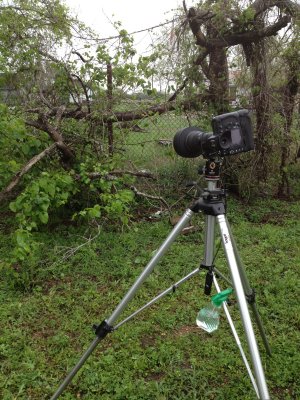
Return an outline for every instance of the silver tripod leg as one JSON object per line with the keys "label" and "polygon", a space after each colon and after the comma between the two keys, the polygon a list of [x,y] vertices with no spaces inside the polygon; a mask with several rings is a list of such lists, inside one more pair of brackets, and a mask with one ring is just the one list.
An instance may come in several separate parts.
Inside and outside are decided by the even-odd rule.
{"label": "silver tripod leg", "polygon": [[[160,247],[154,256],[146,266],[143,271],[111,315],[106,321],[103,321],[104,325],[109,328],[113,328],[114,323],[137,291],[142,284],[155,267],[179,234],[180,234],[182,230],[188,223],[194,213],[191,209],[187,209],[180,220]],[[75,366],[69,373],[50,400],[57,400],[59,397],[83,365],[94,350],[102,338],[97,336]]]}
{"label": "silver tripod leg", "polygon": [[[205,215],[205,221],[204,256],[203,263],[207,268],[214,267],[213,278],[213,283],[218,293],[220,290],[216,277],[216,273],[224,279],[231,285],[233,284],[224,276],[213,266],[214,262],[215,246],[215,227],[216,217],[209,215]],[[227,306],[224,302],[223,307],[230,327],[238,347],[246,368],[254,389],[258,398],[260,398],[256,382],[244,352],[242,346],[235,328]]]}
{"label": "silver tripod leg", "polygon": [[[223,301],[223,308],[230,327],[240,353],[243,360],[249,376],[258,399],[259,399],[259,394],[256,382],[245,354],[243,348],[236,330],[230,314],[228,308],[227,303]],[[214,273],[213,281],[217,291],[219,293],[221,290],[219,286],[216,278]]]}
{"label": "silver tripod leg", "polygon": [[107,320],[108,325],[112,326],[129,302],[133,297],[136,292],[154,268],[176,238],[180,234],[182,230],[187,224],[193,215],[193,210],[187,209],[182,217],[176,225],[170,234],[147,265],[141,274],[133,285],[116,308],[112,314]]}
{"label": "silver tripod leg", "polygon": [[[204,261],[204,265],[208,266],[212,266],[214,259],[215,225],[215,221],[216,217],[208,215],[206,217],[205,244]],[[253,295],[253,291],[250,286],[249,281],[246,274],[244,266],[238,251],[236,243],[231,230],[230,225],[227,218],[225,216],[225,220],[228,228],[236,259],[245,294],[247,299],[251,298]],[[249,301],[250,306],[253,313],[254,318],[258,328],[267,353],[269,355],[271,355],[271,349],[269,344],[267,338],[255,301]],[[216,268],[214,268],[215,273],[221,277],[230,284],[232,283]]]}
{"label": "silver tripod leg", "polygon": [[[245,269],[239,254],[236,243],[231,230],[230,225],[226,217],[225,218],[231,239],[236,258],[239,270],[240,276],[242,281],[245,294],[247,298],[253,296],[253,291],[250,286],[247,276],[245,272]],[[255,301],[250,301],[250,305],[257,325],[266,350],[268,355],[271,355],[271,349],[269,345],[263,325],[259,314],[256,305]]]}
{"label": "silver tripod leg", "polygon": [[233,284],[239,306],[241,317],[244,327],[245,332],[254,369],[258,389],[261,400],[269,400],[270,398],[260,357],[250,317],[243,286],[231,238],[225,215],[221,214],[216,217],[220,230],[223,245],[226,257],[230,270]]}

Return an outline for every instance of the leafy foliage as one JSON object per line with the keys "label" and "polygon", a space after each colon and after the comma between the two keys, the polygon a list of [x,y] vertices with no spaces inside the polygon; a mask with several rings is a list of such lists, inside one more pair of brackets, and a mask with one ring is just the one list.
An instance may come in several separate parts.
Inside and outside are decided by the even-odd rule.
{"label": "leafy foliage", "polygon": [[[73,220],[80,218],[91,220],[99,220],[105,218],[119,222],[123,225],[127,225],[130,217],[130,207],[134,199],[132,191],[123,188],[125,179],[119,178],[109,181],[106,177],[108,172],[100,164],[95,166],[98,176],[93,182],[88,176],[85,170],[86,165],[82,163],[79,167],[80,175],[76,175],[74,171],[67,173],[52,173],[44,172],[32,182],[26,186],[25,190],[9,206],[11,211],[15,212],[17,227],[14,236],[15,247],[9,257],[11,265],[18,262],[23,269],[21,276],[14,274],[17,284],[28,285],[37,271],[32,265],[39,256],[39,237],[33,234],[49,222],[50,216],[67,205],[75,205],[81,208],[78,212],[73,213]],[[87,200],[92,205],[86,207]],[[85,196],[80,195],[85,192]]]}
{"label": "leafy foliage", "polygon": [[70,175],[58,173],[51,175],[45,171],[40,178],[28,185],[25,190],[21,193],[15,201],[10,203],[10,210],[16,213],[16,220],[19,227],[15,233],[17,246],[14,255],[16,260],[21,261],[25,260],[30,254],[32,250],[32,244],[30,241],[32,230],[36,229],[42,224],[47,224],[50,210],[56,209],[66,204],[70,196],[77,191],[72,178]]}
{"label": "leafy foliage", "polygon": [[31,132],[28,132],[25,126],[23,119],[17,116],[4,104],[0,104],[0,145],[1,149],[0,172],[0,191],[7,184],[9,180],[20,168],[26,159],[31,157],[40,151],[46,138],[46,135],[41,135],[38,137]]}
{"label": "leafy foliage", "polygon": [[[112,220],[116,220],[125,225],[128,225],[130,214],[130,204],[133,202],[134,198],[133,192],[124,188],[124,184],[131,182],[131,179],[127,177],[113,177],[109,178],[109,174],[112,170],[115,164],[110,162],[107,164],[103,164],[97,163],[91,168],[88,161],[87,163],[81,163],[79,167],[80,180],[88,190],[89,196],[95,200],[93,201],[97,203],[92,207],[88,207],[74,214],[73,218],[81,217],[98,218],[101,216],[105,216]],[[94,171],[91,173],[86,171]]]}
{"label": "leafy foliage", "polygon": [[70,38],[70,25],[72,22],[68,15],[66,7],[58,0],[51,1],[47,0],[40,0],[36,1],[30,0],[25,1],[21,0],[15,0],[12,2],[8,2],[1,0],[0,5],[1,9],[0,18],[0,69],[9,73],[15,72],[20,69],[24,70],[25,65],[29,69],[34,67],[38,60],[41,60],[41,54],[49,49],[53,46],[63,42],[65,40]]}

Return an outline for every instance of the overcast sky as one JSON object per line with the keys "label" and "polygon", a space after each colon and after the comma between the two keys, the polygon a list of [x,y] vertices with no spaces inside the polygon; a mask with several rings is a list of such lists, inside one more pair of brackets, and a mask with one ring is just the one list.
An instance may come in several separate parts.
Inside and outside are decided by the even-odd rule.
{"label": "overcast sky", "polygon": [[147,28],[160,23],[171,17],[173,13],[168,13],[173,8],[177,8],[178,5],[182,5],[182,0],[153,0],[149,1],[143,0],[63,0],[69,8],[75,11],[83,22],[97,30],[97,32],[104,36],[116,33],[109,23],[109,19],[120,20],[123,24],[125,29],[130,32]]}
{"label": "overcast sky", "polygon": [[[170,11],[182,5],[182,0],[102,0],[64,0],[65,4],[87,25],[95,30],[103,38],[116,35],[116,31],[112,26],[109,21],[121,21],[123,26],[129,33],[145,29],[159,24],[172,18],[173,13]],[[150,41],[149,33],[145,32],[135,36],[136,45],[141,46],[146,48]],[[192,4],[193,0],[187,0],[186,3],[189,8]]]}

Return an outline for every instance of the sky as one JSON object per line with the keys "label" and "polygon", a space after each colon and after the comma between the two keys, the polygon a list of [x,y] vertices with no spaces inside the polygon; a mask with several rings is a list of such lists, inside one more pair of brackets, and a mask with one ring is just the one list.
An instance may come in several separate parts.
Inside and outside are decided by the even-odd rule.
{"label": "sky", "polygon": [[[172,14],[171,10],[182,5],[182,0],[91,0],[64,0],[64,2],[74,13],[78,15],[79,19],[87,25],[92,28],[103,38],[116,35],[116,31],[111,25],[110,20],[117,21],[121,21],[123,26],[129,33],[149,28],[164,22],[172,18]],[[147,48],[152,39],[147,31],[134,36],[136,46]],[[193,1],[187,0],[186,3],[188,7],[192,5]]]}
{"label": "sky", "polygon": [[101,34],[103,31],[103,35],[114,34],[115,32],[109,23],[109,19],[111,19],[114,13],[114,19],[122,21],[126,30],[133,31],[144,29],[162,23],[173,14],[168,13],[171,9],[183,4],[181,0],[96,0],[64,0],[65,4],[71,9],[75,11],[83,22],[97,30]]}

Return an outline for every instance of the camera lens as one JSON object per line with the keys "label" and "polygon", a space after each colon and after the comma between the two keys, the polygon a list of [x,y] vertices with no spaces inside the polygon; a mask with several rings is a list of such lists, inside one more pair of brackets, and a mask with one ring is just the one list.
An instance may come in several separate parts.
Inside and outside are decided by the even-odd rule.
{"label": "camera lens", "polygon": [[204,148],[208,138],[213,134],[211,133],[206,133],[202,131],[196,127],[189,127],[181,130],[176,133],[173,140],[173,145],[176,153],[182,157],[190,158],[194,158],[199,156],[204,153]]}

